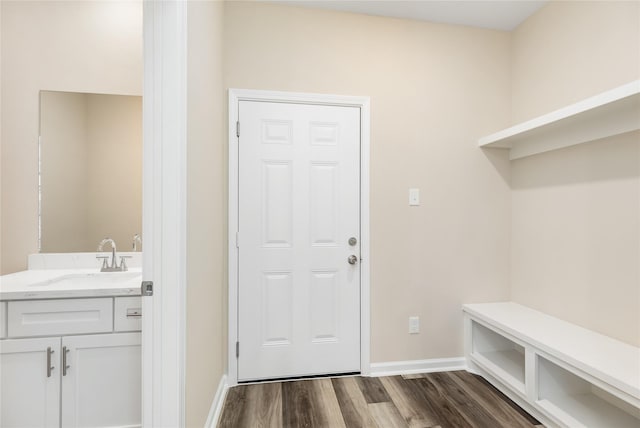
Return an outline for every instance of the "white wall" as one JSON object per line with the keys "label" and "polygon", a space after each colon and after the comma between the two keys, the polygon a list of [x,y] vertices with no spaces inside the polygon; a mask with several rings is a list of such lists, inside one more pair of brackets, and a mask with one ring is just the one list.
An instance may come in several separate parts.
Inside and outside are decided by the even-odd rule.
{"label": "white wall", "polygon": [[[454,26],[248,2],[232,2],[225,4],[225,87],[371,96],[371,228],[372,362],[462,356],[462,302],[505,300],[508,296],[510,197],[506,153],[484,153],[476,147],[477,137],[507,125],[510,105],[510,37],[508,33]],[[420,187],[422,206],[408,207],[408,188]],[[408,316],[421,316],[421,334],[408,335]]]}
{"label": "white wall", "polygon": [[[636,132],[512,161],[511,295],[513,300],[637,346],[640,341],[640,134]],[[513,121],[524,120],[640,78],[640,2],[557,2],[553,1],[524,23],[513,34],[512,57]]]}
{"label": "white wall", "polygon": [[5,274],[25,269],[28,254],[37,253],[37,151],[39,104],[39,90],[142,95],[142,5],[140,1],[105,2],[23,1],[1,1],[0,41],[1,71],[1,94],[2,128],[0,132],[2,157],[0,170],[1,188],[1,214],[0,273]]}

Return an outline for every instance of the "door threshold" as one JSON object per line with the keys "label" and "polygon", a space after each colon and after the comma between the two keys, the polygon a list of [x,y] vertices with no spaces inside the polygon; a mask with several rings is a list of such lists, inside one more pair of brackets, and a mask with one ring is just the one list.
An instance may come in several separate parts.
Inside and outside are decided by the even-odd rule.
{"label": "door threshold", "polygon": [[360,376],[362,372],[358,371],[357,372],[337,373],[324,374],[316,375],[310,375],[290,377],[275,378],[252,380],[242,381],[238,381],[238,385],[242,385],[261,384],[265,383],[288,382],[306,380],[311,380],[325,378],[334,378],[349,377]]}

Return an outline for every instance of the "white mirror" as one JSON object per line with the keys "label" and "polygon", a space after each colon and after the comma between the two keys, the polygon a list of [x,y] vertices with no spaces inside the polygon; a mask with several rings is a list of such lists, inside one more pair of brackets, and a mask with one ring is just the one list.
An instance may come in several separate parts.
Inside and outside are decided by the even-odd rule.
{"label": "white mirror", "polygon": [[41,91],[40,96],[39,187],[39,250],[47,253],[90,252],[95,251],[99,242],[107,236],[115,240],[119,250],[131,251],[134,235],[141,233],[142,219],[142,98],[137,96]]}

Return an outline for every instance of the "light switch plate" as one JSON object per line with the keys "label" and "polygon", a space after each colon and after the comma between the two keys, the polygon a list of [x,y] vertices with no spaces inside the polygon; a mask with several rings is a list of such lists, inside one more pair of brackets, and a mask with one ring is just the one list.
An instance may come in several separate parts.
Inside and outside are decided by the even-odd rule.
{"label": "light switch plate", "polygon": [[420,332],[419,321],[419,317],[417,316],[413,316],[409,317],[409,334],[417,334]]}
{"label": "light switch plate", "polygon": [[410,188],[409,191],[409,206],[418,206],[420,205],[419,194],[419,189],[417,188]]}

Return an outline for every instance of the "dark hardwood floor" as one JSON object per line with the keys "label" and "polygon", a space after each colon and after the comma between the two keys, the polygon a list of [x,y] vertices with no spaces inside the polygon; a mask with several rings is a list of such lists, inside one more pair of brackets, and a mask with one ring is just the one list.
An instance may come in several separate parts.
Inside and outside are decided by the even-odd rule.
{"label": "dark hardwood floor", "polygon": [[482,378],[462,371],[374,378],[370,377],[345,377],[244,385],[229,389],[218,427],[223,428],[264,427],[378,428],[454,428],[461,427],[494,428],[502,427],[519,428],[542,426],[538,422]]}

